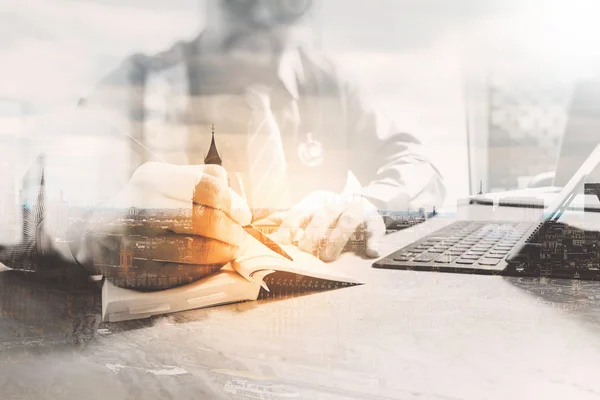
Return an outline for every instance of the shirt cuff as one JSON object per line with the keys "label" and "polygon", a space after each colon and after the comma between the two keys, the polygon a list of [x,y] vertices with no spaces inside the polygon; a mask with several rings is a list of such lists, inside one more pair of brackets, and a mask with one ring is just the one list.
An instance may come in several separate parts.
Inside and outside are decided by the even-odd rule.
{"label": "shirt cuff", "polygon": [[404,210],[410,207],[410,196],[400,187],[384,183],[379,183],[375,182],[363,188],[360,193],[362,197],[364,197],[368,200],[381,211]]}

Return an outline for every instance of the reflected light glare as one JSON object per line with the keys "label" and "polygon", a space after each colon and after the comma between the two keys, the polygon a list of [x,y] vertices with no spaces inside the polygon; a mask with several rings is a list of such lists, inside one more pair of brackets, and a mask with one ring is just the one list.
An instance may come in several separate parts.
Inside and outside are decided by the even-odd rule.
{"label": "reflected light glare", "polygon": [[593,0],[576,0],[574,1],[553,1],[542,5],[538,2],[536,9],[537,14],[541,24],[537,40],[538,51],[553,57],[557,63],[564,64],[572,68],[584,68],[599,59],[600,49],[596,42],[600,34],[600,26],[597,21],[600,14],[600,2]]}

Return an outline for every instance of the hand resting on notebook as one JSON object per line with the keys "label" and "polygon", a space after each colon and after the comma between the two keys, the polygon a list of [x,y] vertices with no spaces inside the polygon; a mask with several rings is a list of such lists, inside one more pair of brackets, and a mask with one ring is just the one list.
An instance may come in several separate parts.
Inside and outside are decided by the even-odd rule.
{"label": "hand resting on notebook", "polygon": [[273,214],[268,218],[271,222],[279,224],[279,229],[271,235],[272,239],[282,244],[293,244],[298,246],[301,250],[314,255],[324,261],[333,261],[338,258],[347,245],[349,241],[363,241],[362,251],[369,257],[379,257],[378,245],[380,240],[385,234],[385,225],[381,216],[375,206],[365,198],[360,196],[346,195],[325,191],[311,193],[290,210]]}

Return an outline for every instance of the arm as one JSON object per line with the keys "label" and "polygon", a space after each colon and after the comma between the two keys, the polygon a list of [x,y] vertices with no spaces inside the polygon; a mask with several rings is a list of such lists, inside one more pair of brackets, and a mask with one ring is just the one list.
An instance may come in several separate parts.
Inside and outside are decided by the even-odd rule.
{"label": "arm", "polygon": [[349,133],[352,170],[364,187],[360,193],[381,210],[399,210],[424,208],[428,209],[441,203],[445,195],[441,174],[425,156],[423,146],[413,135],[399,132],[391,122],[365,102],[356,89],[346,84],[345,96]]}
{"label": "arm", "polygon": [[320,100],[331,101],[342,110],[342,121],[336,122],[340,129],[336,140],[345,149],[349,167],[362,185],[357,197],[350,194],[348,185],[344,194],[325,192],[312,193],[288,212],[270,217],[274,223],[280,223],[280,227],[273,237],[284,244],[296,244],[304,251],[315,254],[323,260],[330,261],[336,259],[349,241],[361,237],[365,239],[365,255],[372,257],[379,257],[378,242],[385,233],[385,225],[378,210],[404,210],[408,208],[431,207],[442,202],[445,192],[440,174],[423,154],[422,145],[411,135],[399,133],[383,116],[367,106],[355,88],[341,79],[335,67],[325,62],[313,70],[309,82],[316,81]]}

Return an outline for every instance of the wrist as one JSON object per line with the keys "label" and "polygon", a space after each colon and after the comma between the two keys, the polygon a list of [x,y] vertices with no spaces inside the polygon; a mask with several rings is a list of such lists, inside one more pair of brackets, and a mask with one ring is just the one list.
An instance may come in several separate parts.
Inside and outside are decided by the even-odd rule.
{"label": "wrist", "polygon": [[380,211],[393,210],[404,210],[409,208],[411,199],[407,192],[400,187],[395,186],[383,183],[379,183],[375,182],[365,187],[360,191],[360,195],[367,200]]}

